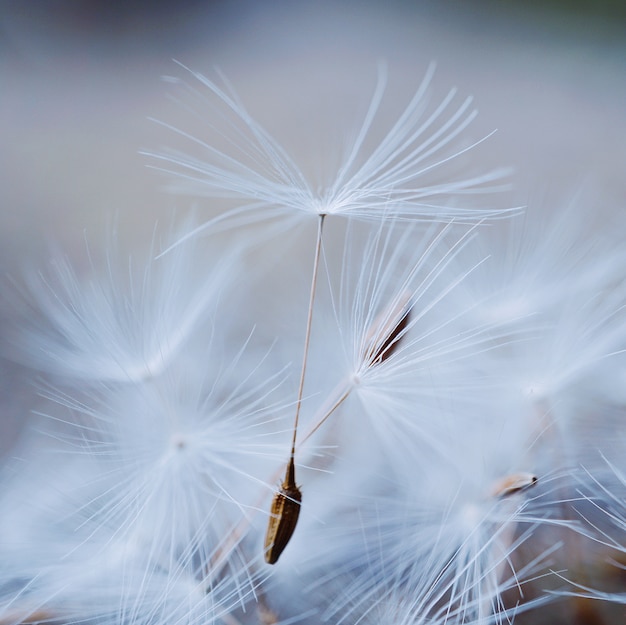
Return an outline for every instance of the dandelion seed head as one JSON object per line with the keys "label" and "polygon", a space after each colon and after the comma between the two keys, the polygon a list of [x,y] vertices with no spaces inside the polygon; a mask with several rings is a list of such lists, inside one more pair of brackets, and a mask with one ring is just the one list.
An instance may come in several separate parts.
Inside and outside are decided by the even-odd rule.
{"label": "dandelion seed head", "polygon": [[[430,106],[426,97],[433,72],[432,66],[398,120],[390,125],[387,136],[369,152],[364,148],[382,101],[386,79],[381,75],[362,123],[338,170],[327,184],[316,190],[292,158],[252,117],[229,85],[219,85],[200,74],[183,67],[197,82],[197,86],[179,80],[179,86],[193,102],[185,107],[193,112],[192,119],[212,114],[215,118],[200,124],[209,136],[162,123],[188,145],[189,152],[144,152],[152,161],[154,168],[175,176],[174,190],[216,198],[228,198],[247,203],[231,213],[212,219],[212,226],[225,220],[238,224],[250,223],[282,215],[294,218],[327,215],[341,215],[358,219],[379,221],[381,217],[426,220],[448,218],[454,215],[473,220],[483,217],[501,215],[503,211],[484,209],[470,203],[467,197],[479,191],[490,192],[504,172],[498,171],[461,178],[447,179],[441,172],[481,141],[468,145],[460,140],[477,113],[471,108],[471,98],[459,101],[453,89],[440,103]],[[467,204],[457,208],[453,206],[452,198],[462,198]],[[201,105],[207,112],[197,112]],[[217,147],[225,142],[228,148]]]}
{"label": "dandelion seed head", "polygon": [[[18,329],[16,333],[21,340],[15,351],[17,360],[60,378],[79,380],[83,383],[119,382],[131,384],[158,377],[172,362],[192,336],[204,337],[210,329],[205,324],[204,318],[221,298],[236,260],[237,249],[219,258],[209,258],[192,245],[182,246],[166,258],[155,260],[155,242],[142,259],[121,259],[112,236],[109,247],[101,261],[96,261],[96,254],[87,248],[87,266],[80,272],[66,259],[58,258],[52,263],[49,275],[29,275],[27,299],[37,312],[37,322]],[[168,235],[177,239],[191,227],[189,222]],[[210,268],[200,272],[200,266]]]}

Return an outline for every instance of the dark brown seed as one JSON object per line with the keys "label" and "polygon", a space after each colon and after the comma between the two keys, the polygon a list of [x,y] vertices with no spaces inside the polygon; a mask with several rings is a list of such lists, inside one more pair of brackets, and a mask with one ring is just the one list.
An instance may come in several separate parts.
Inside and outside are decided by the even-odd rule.
{"label": "dark brown seed", "polygon": [[285,477],[280,489],[273,498],[264,546],[265,550],[265,559],[268,564],[276,563],[294,533],[299,516],[302,498],[301,492],[295,483],[294,463],[291,459]]}
{"label": "dark brown seed", "polygon": [[494,484],[491,492],[494,497],[506,497],[513,494],[518,493],[529,488],[537,483],[538,479],[534,474],[522,473],[513,474],[505,477]]}
{"label": "dark brown seed", "polygon": [[370,329],[368,339],[369,345],[366,351],[366,360],[370,366],[382,363],[390,357],[397,349],[404,332],[408,326],[410,319],[411,302],[409,293],[404,293],[393,305],[390,309],[384,311],[375,320]]}

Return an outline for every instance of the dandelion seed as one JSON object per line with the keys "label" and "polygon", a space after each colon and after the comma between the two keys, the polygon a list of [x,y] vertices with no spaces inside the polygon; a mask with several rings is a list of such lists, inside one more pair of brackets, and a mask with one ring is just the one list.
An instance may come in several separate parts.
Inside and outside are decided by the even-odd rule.
{"label": "dandelion seed", "polygon": [[[452,216],[473,220],[507,214],[511,211],[451,207],[450,198],[495,190],[489,185],[503,176],[504,170],[454,180],[439,176],[439,171],[481,142],[454,148],[455,143],[476,115],[469,97],[457,105],[454,89],[432,110],[428,109],[426,95],[435,69],[431,66],[412,99],[379,145],[367,154],[364,147],[383,97],[386,79],[382,72],[360,129],[333,181],[317,190],[286,152],[250,115],[229,87],[222,88],[202,75],[182,66],[215,98],[220,122],[208,121],[215,126],[215,138],[227,141],[231,151],[221,151],[213,142],[167,124],[162,125],[177,134],[197,150],[198,156],[175,152],[162,153],[143,152],[155,162],[154,168],[176,175],[181,182],[174,188],[182,192],[221,198],[232,198],[249,203],[199,228],[197,232],[226,218],[231,225],[242,225],[279,216],[343,215],[360,219],[379,221],[392,218],[448,220]],[[194,108],[212,106],[203,93],[187,85],[190,96],[200,100]],[[205,115],[196,111],[193,116]]]}
{"label": "dandelion seed", "polygon": [[624,262],[623,249],[599,233],[590,236],[590,211],[581,198],[559,206],[540,204],[527,207],[523,214],[512,216],[510,220],[501,220],[478,232],[473,247],[467,250],[465,259],[480,260],[486,256],[491,257],[479,267],[457,292],[467,294],[465,305],[471,307],[472,315],[483,320],[516,323],[540,323],[558,313],[564,302],[576,294],[582,301],[595,293],[612,291],[622,279]]}
{"label": "dandelion seed", "polygon": [[[409,322],[411,306],[409,293],[400,297],[400,302],[393,302],[389,310],[383,312],[374,321],[367,334],[367,341],[369,347],[364,358],[369,363],[368,367],[374,367],[386,361],[396,350],[401,342]],[[327,421],[350,395],[354,387],[353,383],[344,381],[337,386],[317,413],[314,427],[308,431],[302,442],[307,440]]]}
{"label": "dandelion seed", "polygon": [[399,295],[398,301],[392,302],[392,309],[384,311],[373,323],[365,339],[371,345],[366,354],[365,359],[370,362],[371,366],[382,363],[390,357],[397,349],[403,334],[407,329],[409,325],[411,306],[411,297],[409,293]]}
{"label": "dandelion seed", "polygon": [[516,473],[507,476],[497,481],[491,489],[491,495],[495,497],[506,497],[524,491],[537,483],[538,479],[535,475],[528,473]]}
{"label": "dandelion seed", "polygon": [[[404,509],[396,492],[393,497],[368,500],[365,507],[353,501],[344,510],[339,522],[349,525],[342,536],[349,539],[347,550],[338,535],[331,549],[323,553],[331,562],[310,571],[310,591],[318,597],[321,592],[332,597],[321,615],[323,622],[342,623],[382,623],[386,625],[408,625],[480,623],[507,623],[514,614],[545,602],[545,598],[529,601],[523,606],[508,607],[503,598],[508,593],[522,593],[523,584],[529,580],[554,549],[549,549],[538,558],[514,570],[511,562],[522,541],[529,538],[530,530],[523,533],[523,537],[505,547],[500,527],[494,524],[490,533],[476,536],[469,532],[456,549],[446,543],[446,534],[437,532],[437,526],[445,528],[447,514],[438,519],[434,509],[428,515],[428,506],[424,506],[424,515],[412,517],[413,505],[406,499]],[[420,533],[431,522],[433,531],[427,543],[424,535],[411,537],[412,532]],[[397,547],[391,555],[387,551],[394,542]],[[386,503],[392,503],[392,511],[385,510]],[[375,511],[373,518],[362,514]],[[419,545],[419,552],[411,551]]]}
{"label": "dandelion seed", "polygon": [[[331,250],[326,250],[327,288],[321,301],[332,311],[333,320],[323,319],[323,334],[314,345],[310,360],[314,368],[316,396],[326,398],[307,420],[311,425],[303,439],[307,439],[343,405],[347,415],[343,432],[348,441],[351,432],[363,430],[363,411],[377,434],[378,445],[391,452],[407,437],[419,436],[436,447],[440,445],[441,435],[426,421],[427,410],[421,411],[418,406],[437,400],[439,394],[448,394],[452,385],[460,388],[471,385],[471,368],[461,366],[469,358],[487,348],[499,330],[495,325],[464,327],[460,320],[466,312],[449,306],[450,295],[471,271],[471,267],[456,275],[450,272],[452,261],[472,239],[471,231],[459,238],[447,240],[453,226],[442,228],[436,225],[425,232],[408,223],[396,227],[381,227],[362,242],[354,230],[349,228],[339,262],[330,256]],[[359,410],[355,412],[348,406],[353,397],[358,400]]]}
{"label": "dandelion seed", "polygon": [[294,461],[291,457],[286,476],[279,491],[274,497],[270,512],[270,518],[267,529],[264,546],[265,552],[265,559],[268,564],[275,564],[291,538],[296,527],[300,511],[302,495],[295,483]]}
{"label": "dandelion seed", "polygon": [[313,309],[317,284],[317,278],[321,251],[324,219],[323,214],[318,221],[318,230],[312,276],[303,355],[292,440],[290,458],[282,485],[279,492],[275,496],[272,503],[269,521],[264,545],[266,562],[272,565],[276,562],[292,536],[298,520],[302,498],[301,493],[295,482],[295,468],[294,461],[296,445],[296,439],[305,378],[312,322]]}
{"label": "dandelion seed", "polygon": [[[18,329],[14,357],[21,362],[59,377],[91,384],[118,382],[132,384],[156,378],[170,366],[192,336],[202,336],[211,330],[205,326],[205,316],[209,314],[223,294],[241,250],[236,246],[218,258],[212,258],[193,245],[182,246],[166,258],[155,260],[155,241],[143,261],[130,258],[125,262],[116,257],[118,251],[114,237],[110,237],[102,266],[96,263],[91,252],[87,249],[90,275],[81,276],[66,259],[55,259],[49,276],[29,276],[27,301],[33,303],[37,317],[35,322]],[[180,234],[193,228],[187,221],[180,230],[169,233],[170,240],[180,238]]]}
{"label": "dandelion seed", "polygon": [[[406,429],[390,451],[381,450],[380,435],[361,437],[362,456],[368,459],[362,466],[362,481],[343,502],[336,500],[332,510],[322,519],[324,526],[318,540],[311,532],[303,538],[303,545],[325,563],[325,570],[343,572],[356,577],[364,585],[358,597],[365,601],[368,591],[380,590],[383,597],[388,590],[383,581],[396,566],[403,579],[419,571],[433,571],[430,594],[423,595],[424,587],[410,596],[424,598],[406,623],[425,623],[506,622],[505,590],[517,587],[560,545],[558,540],[537,561],[519,565],[518,550],[546,520],[525,496],[537,479],[532,473],[513,472],[510,468],[529,462],[528,441],[514,433],[521,428],[516,415],[503,421],[498,411],[463,401],[455,401],[449,411],[437,410],[421,401],[418,412],[424,415],[423,430]],[[341,606],[347,594],[339,592],[325,616],[330,622],[338,622],[345,612]],[[375,557],[358,548],[361,540],[366,545],[375,545]],[[384,414],[386,420],[376,432],[384,430],[392,415]],[[414,416],[415,409],[405,408],[409,416]],[[430,441],[435,438],[442,439],[438,446]],[[409,587],[401,586],[403,592],[411,593]],[[354,622],[351,614],[345,622]]]}
{"label": "dandelion seed", "polygon": [[[282,445],[278,442],[284,429],[285,405],[276,399],[284,370],[267,377],[258,373],[266,354],[250,355],[249,341],[227,362],[217,333],[199,333],[206,342],[185,344],[184,357],[176,357],[176,366],[166,368],[156,380],[150,379],[122,385],[118,381],[77,389],[71,383],[68,390],[47,387],[43,399],[48,402],[49,440],[59,440],[51,477],[51,493],[63,490],[63,476],[54,465],[76,469],[82,488],[72,490],[44,521],[62,517],[67,527],[62,533],[48,528],[18,542],[29,547],[20,557],[29,561],[13,570],[24,571],[24,579],[34,580],[24,602],[58,615],[60,619],[113,618],[111,611],[120,610],[117,622],[138,625],[152,613],[162,613],[163,622],[186,622],[184,604],[189,602],[200,622],[212,622],[221,612],[244,606],[265,573],[257,573],[261,558],[244,544],[253,524],[249,523],[270,487],[263,478],[270,474]],[[214,314],[203,317],[208,328],[214,327],[220,318],[223,331],[226,318]],[[13,499],[20,502],[20,492],[39,493],[36,480],[15,493]],[[235,541],[231,540],[232,529],[242,527],[242,518],[248,522]],[[3,560],[7,550],[2,544]]]}

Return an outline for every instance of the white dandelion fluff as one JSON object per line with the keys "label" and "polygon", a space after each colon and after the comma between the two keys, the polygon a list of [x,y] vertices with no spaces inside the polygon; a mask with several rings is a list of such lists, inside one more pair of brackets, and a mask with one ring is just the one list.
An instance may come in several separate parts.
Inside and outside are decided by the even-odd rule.
{"label": "white dandelion fluff", "polygon": [[341,429],[349,440],[349,432],[371,426],[377,433],[378,444],[390,449],[401,446],[405,436],[420,436],[438,447],[439,433],[426,416],[439,399],[455,391],[467,393],[471,387],[473,397],[480,393],[480,381],[473,373],[483,369],[476,364],[502,333],[508,337],[512,332],[491,322],[473,326],[467,308],[458,307],[454,291],[481,262],[459,268],[464,251],[473,241],[473,229],[453,237],[454,223],[444,227],[434,225],[428,229],[403,222],[396,227],[382,227],[364,237],[350,226],[338,257],[329,249],[325,255],[327,281],[318,299],[309,364],[305,422],[301,442],[328,421],[347,421]]}
{"label": "white dandelion fluff", "polygon": [[[254,539],[247,545],[247,535],[255,528],[254,518],[271,493],[273,473],[283,444],[285,410],[273,398],[283,372],[259,386],[254,379],[256,366],[242,348],[229,365],[215,361],[202,376],[188,374],[179,362],[175,373],[165,372],[158,380],[129,385],[101,385],[84,393],[48,390],[46,397],[68,411],[62,432],[55,428],[56,416],[49,432],[59,441],[54,452],[38,449],[33,453],[48,455],[49,479],[43,484],[25,481],[21,490],[13,489],[12,499],[20,502],[25,488],[31,498],[60,482],[61,489],[50,505],[35,501],[21,511],[28,516],[33,532],[17,534],[28,549],[7,554],[18,563],[5,578],[20,590],[9,595],[3,608],[7,614],[50,613],[54,618],[83,619],[110,619],[132,623],[149,623],[175,617],[184,623],[207,622],[254,599],[254,589],[265,573],[261,568],[262,554]],[[67,485],[62,484],[65,471],[80,475]],[[185,602],[193,599],[195,617],[188,616]],[[12,523],[20,523],[19,514],[12,516]],[[210,345],[205,354],[211,363]]]}
{"label": "white dandelion fluff", "polygon": [[67,259],[56,257],[47,273],[27,276],[28,293],[26,299],[35,312],[35,322],[19,330],[14,357],[29,365],[57,376],[91,383],[108,382],[138,382],[159,376],[195,333],[211,332],[206,317],[219,301],[236,264],[237,249],[213,259],[190,244],[163,258],[155,260],[155,244],[147,253],[144,259],[129,258],[126,263],[117,256],[115,240],[111,237],[103,264],[99,267],[90,252],[87,268],[78,272]]}
{"label": "white dandelion fluff", "polygon": [[[458,102],[454,88],[439,104],[430,105],[428,93],[435,66],[430,67],[415,94],[383,140],[368,153],[367,140],[385,92],[386,72],[380,72],[379,80],[360,128],[353,142],[345,152],[344,160],[330,182],[325,181],[318,187],[312,184],[291,157],[252,117],[227,82],[223,88],[201,74],[183,67],[197,82],[198,87],[178,79],[170,79],[182,85],[195,102],[189,106],[192,117],[214,115],[208,122],[209,138],[166,124],[162,124],[188,143],[190,152],[145,152],[151,159],[154,167],[176,176],[175,189],[190,194],[218,198],[232,198],[246,203],[226,215],[232,224],[241,224],[281,216],[296,217],[335,215],[371,220],[395,217],[432,220],[459,216],[469,219],[501,215],[504,211],[469,206],[453,207],[451,198],[492,190],[490,185],[504,176],[503,170],[454,179],[444,174],[448,166],[480,142],[470,143],[462,140],[463,134],[476,115],[471,97]],[[211,137],[227,144],[227,148],[216,147]]]}

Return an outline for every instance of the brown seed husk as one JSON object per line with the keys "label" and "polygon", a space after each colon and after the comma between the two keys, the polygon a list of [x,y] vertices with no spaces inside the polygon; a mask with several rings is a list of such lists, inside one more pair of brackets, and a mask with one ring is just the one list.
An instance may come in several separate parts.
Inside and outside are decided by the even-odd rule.
{"label": "brown seed husk", "polygon": [[509,475],[496,482],[492,488],[491,493],[493,497],[506,497],[513,494],[518,493],[536,484],[538,479],[534,474],[522,472]]}
{"label": "brown seed husk", "polygon": [[264,544],[265,552],[265,559],[268,564],[276,563],[290,540],[295,530],[299,516],[302,498],[301,492],[295,483],[293,458],[289,464],[285,478],[279,491],[275,495],[272,502],[269,520]]}
{"label": "brown seed husk", "polygon": [[366,351],[365,358],[370,366],[384,362],[397,350],[403,333],[408,326],[410,320],[411,298],[409,293],[405,292],[386,310],[381,313],[374,321],[368,333],[366,340],[369,344]]}

